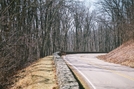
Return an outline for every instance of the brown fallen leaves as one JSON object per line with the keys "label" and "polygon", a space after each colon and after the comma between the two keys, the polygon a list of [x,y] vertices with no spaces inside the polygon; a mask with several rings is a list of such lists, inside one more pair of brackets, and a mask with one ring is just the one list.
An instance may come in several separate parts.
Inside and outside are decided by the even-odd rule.
{"label": "brown fallen leaves", "polygon": [[119,47],[105,55],[98,56],[98,58],[109,62],[120,64],[125,65],[131,67],[133,67],[134,69],[134,40],[131,40],[123,44]]}

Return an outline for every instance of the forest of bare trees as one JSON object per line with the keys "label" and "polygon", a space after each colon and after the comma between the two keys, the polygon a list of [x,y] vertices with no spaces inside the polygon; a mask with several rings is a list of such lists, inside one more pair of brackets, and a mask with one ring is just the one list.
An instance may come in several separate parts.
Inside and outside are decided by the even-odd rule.
{"label": "forest of bare trees", "polygon": [[100,0],[96,5],[100,7],[99,9],[91,11],[84,3],[78,0],[0,0],[0,64],[1,62],[0,69],[0,81],[5,81],[8,79],[7,75],[12,72],[17,70],[22,67],[26,63],[53,53],[57,51],[63,50],[68,51],[79,51],[100,52],[108,52],[114,49],[120,45],[124,42],[134,37],[134,0]]}

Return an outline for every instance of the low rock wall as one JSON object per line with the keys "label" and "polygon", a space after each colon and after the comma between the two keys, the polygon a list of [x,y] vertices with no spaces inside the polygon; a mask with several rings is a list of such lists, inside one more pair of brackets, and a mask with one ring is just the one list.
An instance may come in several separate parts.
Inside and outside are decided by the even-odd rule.
{"label": "low rock wall", "polygon": [[68,67],[65,62],[58,54],[58,52],[57,52],[53,54],[54,58],[55,65],[56,67],[56,71],[58,82],[59,88],[62,89],[79,89],[79,87],[78,83],[74,77],[74,76]]}

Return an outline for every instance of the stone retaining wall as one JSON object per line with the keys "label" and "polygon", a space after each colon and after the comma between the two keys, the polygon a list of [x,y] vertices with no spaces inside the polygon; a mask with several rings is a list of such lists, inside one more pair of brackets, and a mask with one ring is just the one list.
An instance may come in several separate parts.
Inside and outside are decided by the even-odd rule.
{"label": "stone retaining wall", "polygon": [[55,63],[57,76],[59,88],[62,89],[79,89],[79,87],[78,83],[74,77],[74,76],[68,67],[65,62],[58,54],[58,52],[57,52],[53,54],[54,58],[54,61]]}

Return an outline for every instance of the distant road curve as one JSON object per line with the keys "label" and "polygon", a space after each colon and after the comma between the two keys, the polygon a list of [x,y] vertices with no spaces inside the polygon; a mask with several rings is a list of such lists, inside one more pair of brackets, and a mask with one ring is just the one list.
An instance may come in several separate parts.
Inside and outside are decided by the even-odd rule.
{"label": "distant road curve", "polygon": [[105,62],[96,58],[96,56],[105,54],[103,53],[97,53],[91,54],[92,53],[88,54],[69,54],[64,57],[64,59],[73,71],[78,73],[74,73],[77,75],[82,79],[82,83],[86,86],[86,89],[89,89],[90,86],[90,89],[134,89],[134,68],[132,68],[124,66],[117,64],[116,64]]}

